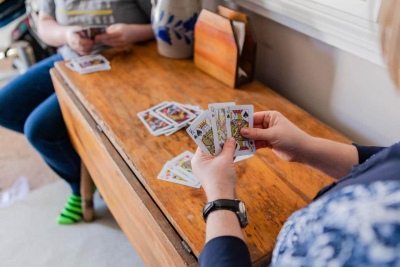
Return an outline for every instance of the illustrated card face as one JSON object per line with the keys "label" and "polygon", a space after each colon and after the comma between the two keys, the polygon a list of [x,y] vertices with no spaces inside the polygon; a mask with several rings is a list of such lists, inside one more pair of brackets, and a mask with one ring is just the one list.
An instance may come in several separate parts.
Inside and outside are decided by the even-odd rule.
{"label": "illustrated card face", "polygon": [[190,124],[196,119],[194,118],[197,118],[202,112],[203,114],[204,110],[197,106],[188,105],[184,105],[185,108],[190,112],[195,115],[192,120],[187,123]]}
{"label": "illustrated card face", "polygon": [[103,58],[99,57],[94,57],[92,58],[88,58],[87,60],[81,61],[78,62],[78,66],[83,69],[93,67],[99,67],[99,65],[102,65],[107,64],[105,60]]}
{"label": "illustrated card face", "polygon": [[198,181],[194,183],[189,181],[189,179],[182,174],[178,172],[176,172],[167,164],[166,164],[161,171],[157,177],[158,179],[167,181],[175,183],[192,187],[198,188],[201,186],[199,181],[198,183]]}
{"label": "illustrated card face", "polygon": [[89,37],[89,38],[94,39],[96,35],[97,35],[101,34],[106,33],[107,26],[101,25],[99,26],[92,26],[88,27]]}
{"label": "illustrated card face", "polygon": [[157,177],[158,179],[176,183],[188,186],[191,186],[187,180],[183,177],[175,174],[171,172],[170,168],[166,165],[165,164],[163,168]]}
{"label": "illustrated card face", "polygon": [[156,112],[157,113],[169,121],[171,121],[178,126],[182,126],[180,125],[186,124],[196,116],[190,112],[183,107],[183,106],[178,104],[174,102],[171,102],[167,105],[163,106],[157,109]]}
{"label": "illustrated card face", "polygon": [[253,105],[237,105],[228,107],[227,112],[226,122],[228,138],[233,137],[236,139],[236,147],[234,156],[241,156],[250,154],[254,154],[256,151],[254,140],[250,140],[244,137],[240,134],[240,130],[245,127],[253,128],[253,109],[254,111]]}
{"label": "illustrated card face", "polygon": [[74,32],[77,34],[82,38],[89,39],[94,39],[96,35],[106,33],[107,26],[105,25],[97,25],[93,26],[90,26],[86,27]]}
{"label": "illustrated card face", "polygon": [[173,126],[172,125],[153,112],[148,110],[138,113],[139,118],[150,132],[154,135],[157,136],[163,133],[161,132],[171,128]]}
{"label": "illustrated card face", "polygon": [[200,116],[196,118],[190,126],[186,130],[190,137],[192,138],[205,154],[211,155],[215,155],[215,150],[213,133],[212,129],[211,116],[209,111],[204,111]]}
{"label": "illustrated card face", "polygon": [[73,59],[71,61],[72,64],[77,71],[82,74],[98,71],[107,70],[111,70],[110,63],[104,56],[100,55],[88,55],[90,56],[85,56]]}
{"label": "illustrated card face", "polygon": [[188,176],[175,168],[172,167],[170,170],[172,174],[173,174],[184,179],[185,179],[188,184],[188,186],[194,187],[196,188],[200,188],[201,184],[197,179],[194,179],[189,176]]}
{"label": "illustrated card face", "polygon": [[169,104],[171,102],[165,101],[163,102],[162,102],[154,106],[153,106],[150,108],[148,109],[154,112],[156,112],[156,110],[160,108]]}
{"label": "illustrated card face", "polygon": [[74,32],[75,33],[78,35],[79,35],[80,38],[83,38],[88,39],[89,38],[88,33],[88,31],[86,29],[82,29]]}
{"label": "illustrated card face", "polygon": [[190,176],[193,176],[195,179],[195,177],[192,171],[191,162],[192,157],[193,159],[194,154],[189,151],[185,151],[170,161],[171,165],[175,168],[179,170],[184,173],[186,173]]}
{"label": "illustrated card face", "polygon": [[212,121],[211,119],[213,132],[215,151],[215,155],[219,155],[221,153],[224,144],[227,139],[226,117],[227,107],[229,106],[233,106],[236,104],[233,102],[229,102],[225,103],[221,103],[209,104],[209,112],[210,110]]}

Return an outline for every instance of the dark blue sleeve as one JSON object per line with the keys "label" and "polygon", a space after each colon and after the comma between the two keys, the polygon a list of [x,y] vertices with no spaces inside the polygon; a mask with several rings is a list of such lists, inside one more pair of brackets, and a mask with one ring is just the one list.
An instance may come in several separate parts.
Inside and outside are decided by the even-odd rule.
{"label": "dark blue sleeve", "polygon": [[199,260],[199,266],[202,267],[248,267],[246,266],[252,267],[251,263],[250,254],[246,244],[242,239],[236,237],[230,236],[222,236],[213,239],[207,242],[200,255]]}
{"label": "dark blue sleeve", "polygon": [[385,149],[385,147],[371,146],[361,146],[357,144],[353,143],[353,145],[357,148],[358,152],[359,164],[361,164],[363,163],[373,155],[379,152],[384,149]]}

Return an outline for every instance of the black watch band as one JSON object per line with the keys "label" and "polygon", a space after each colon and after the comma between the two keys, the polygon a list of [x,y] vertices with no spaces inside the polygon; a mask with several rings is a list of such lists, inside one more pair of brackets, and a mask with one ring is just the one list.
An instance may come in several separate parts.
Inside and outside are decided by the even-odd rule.
{"label": "black watch band", "polygon": [[203,211],[203,217],[204,221],[206,221],[208,216],[212,211],[219,210],[228,210],[233,212],[237,215],[241,228],[242,228],[246,227],[248,223],[245,205],[244,204],[241,200],[235,199],[236,200],[228,199],[220,199],[213,201],[209,202],[204,206]]}

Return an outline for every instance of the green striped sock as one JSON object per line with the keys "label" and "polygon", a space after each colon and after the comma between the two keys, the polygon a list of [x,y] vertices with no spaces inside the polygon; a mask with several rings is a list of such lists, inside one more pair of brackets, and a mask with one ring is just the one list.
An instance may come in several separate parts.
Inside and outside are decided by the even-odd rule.
{"label": "green striped sock", "polygon": [[81,221],[83,216],[82,212],[81,201],[81,197],[73,194],[72,193],[66,204],[60,215],[58,216],[57,221],[60,224],[66,225],[71,224]]}

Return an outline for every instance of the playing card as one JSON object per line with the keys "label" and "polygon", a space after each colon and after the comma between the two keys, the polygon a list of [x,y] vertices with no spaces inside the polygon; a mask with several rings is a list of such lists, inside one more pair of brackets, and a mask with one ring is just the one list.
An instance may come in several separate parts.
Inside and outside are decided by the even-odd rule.
{"label": "playing card", "polygon": [[188,125],[190,125],[200,114],[204,112],[205,111],[201,108],[197,106],[189,105],[183,105],[185,108],[193,114],[195,115],[193,119],[188,122]]}
{"label": "playing card", "polygon": [[154,112],[156,112],[156,110],[169,104],[171,102],[165,101],[163,102],[162,102],[154,106],[153,106],[150,108],[148,109]]}
{"label": "playing card", "polygon": [[156,110],[155,112],[167,120],[173,122],[176,126],[180,126],[186,124],[196,116],[186,109],[181,105],[177,103],[173,102],[169,102],[168,104],[157,109]]}
{"label": "playing card", "polygon": [[96,35],[106,33],[106,30],[108,26],[104,25],[96,25],[92,26],[88,26],[74,32],[77,34],[82,38],[89,39],[94,39]]}
{"label": "playing card", "polygon": [[211,155],[215,155],[215,150],[213,134],[211,120],[211,115],[209,111],[204,111],[200,116],[196,118],[190,126],[186,130],[190,137],[192,138],[205,154]]}
{"label": "playing card", "polygon": [[163,166],[163,168],[157,177],[158,179],[167,181],[183,185],[199,188],[200,187],[200,183],[194,185],[190,183],[189,183],[187,178],[183,177],[183,175],[178,175],[172,172],[169,166],[167,164]]}
{"label": "playing card", "polygon": [[71,61],[65,63],[66,67],[70,69],[70,70],[77,71],[73,65]]}
{"label": "playing card", "polygon": [[229,102],[225,103],[217,103],[209,104],[208,108],[211,114],[211,120],[213,132],[215,151],[215,155],[219,155],[220,154],[227,139],[226,117],[227,107],[229,106],[233,106],[236,104],[233,102]]}
{"label": "playing card", "polygon": [[183,124],[185,125],[178,126],[174,126],[170,129],[165,131],[163,134],[165,134],[165,136],[169,136],[175,133],[181,129],[187,126],[188,125]]}
{"label": "playing card", "polygon": [[79,30],[74,32],[75,33],[78,35],[79,35],[79,37],[87,39],[89,38],[88,32],[86,28],[83,28]]}
{"label": "playing card", "polygon": [[227,138],[234,137],[236,140],[236,145],[235,152],[234,156],[242,156],[250,154],[254,154],[256,151],[254,140],[250,140],[244,137],[240,134],[240,130],[245,127],[253,128],[253,105],[237,105],[235,106],[229,106],[227,109],[226,120],[227,134]]}
{"label": "playing card", "polygon": [[178,170],[182,173],[196,181],[198,181],[194,174],[193,175],[191,164],[191,159],[193,158],[194,154],[189,151],[185,151],[170,161],[169,160],[169,165],[173,167],[174,169]]}
{"label": "playing card", "polygon": [[173,167],[170,167],[170,169],[171,173],[175,175],[184,179],[188,184],[190,186],[197,188],[199,188],[201,185],[200,181],[197,180],[192,178],[185,173]]}
{"label": "playing card", "polygon": [[88,55],[90,56],[85,56],[77,58],[71,60],[71,62],[74,67],[79,73],[83,74],[110,69],[110,63],[106,58],[101,55]]}
{"label": "playing card", "polygon": [[103,25],[95,25],[97,26],[92,26],[88,27],[89,37],[90,39],[94,39],[96,36],[97,35],[101,34],[106,33],[107,27],[109,26]]}
{"label": "playing card", "polygon": [[146,110],[147,111],[142,111],[137,114],[139,118],[150,132],[155,136],[159,136],[159,135],[163,134],[162,130],[166,130],[169,129],[173,126],[169,123],[152,111]]}
{"label": "playing card", "polygon": [[239,156],[235,158],[234,163],[244,160],[248,159],[254,156],[254,154],[248,154],[250,155]]}

